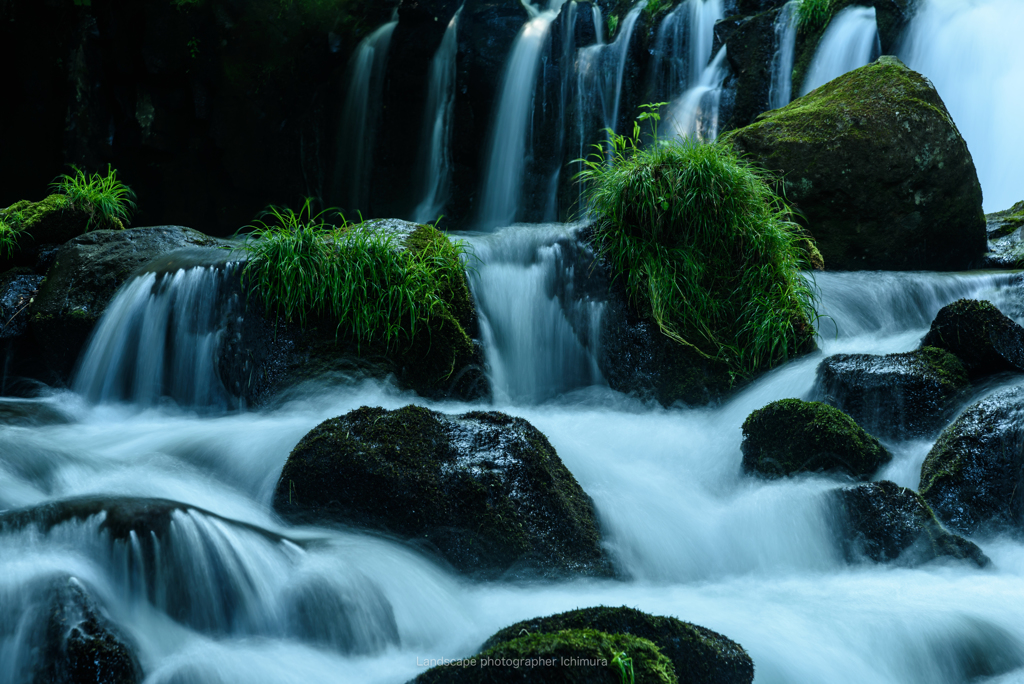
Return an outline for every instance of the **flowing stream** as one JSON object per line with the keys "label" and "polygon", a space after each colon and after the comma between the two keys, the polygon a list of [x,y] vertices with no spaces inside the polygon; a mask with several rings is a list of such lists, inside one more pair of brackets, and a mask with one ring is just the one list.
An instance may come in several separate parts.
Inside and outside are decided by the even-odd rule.
{"label": "flowing stream", "polygon": [[842,74],[870,63],[880,55],[880,48],[875,8],[871,7],[850,6],[841,11],[833,17],[818,46],[801,88],[801,95],[806,94]]}
{"label": "flowing stream", "polygon": [[[541,224],[470,236],[478,259],[473,282],[499,409],[528,419],[549,437],[563,461],[595,501],[606,545],[624,579],[532,583],[467,581],[401,543],[357,530],[285,526],[269,507],[276,480],[293,445],[316,424],[365,404],[396,408],[413,402],[454,414],[482,405],[429,402],[381,382],[311,386],[269,409],[202,414],[183,401],[152,404],[140,395],[58,391],[34,400],[2,399],[2,407],[30,419],[0,427],[0,510],[76,499],[87,514],[61,522],[14,527],[0,533],[0,682],[22,682],[37,638],[40,586],[69,575],[87,587],[135,644],[150,683],[404,682],[422,672],[425,659],[471,655],[488,635],[513,621],[588,605],[630,605],[655,614],[674,615],[726,634],[745,646],[755,662],[757,683],[901,683],[1019,682],[1024,675],[1024,544],[1008,538],[977,539],[995,566],[985,571],[941,563],[916,569],[845,564],[832,536],[827,492],[845,481],[817,475],[770,482],[743,476],[740,467],[740,425],[749,412],[776,398],[809,396],[819,360],[834,352],[892,352],[915,348],[939,307],[962,296],[990,299],[1018,321],[1024,311],[1024,289],[1014,274],[819,273],[821,350],[769,373],[722,406],[697,409],[652,406],[608,390],[593,366],[591,333],[602,306],[571,287],[573,227]],[[218,279],[199,267],[166,274],[163,290],[150,273],[126,285],[117,297],[163,321],[174,289],[183,303],[188,282],[212,296]],[[896,457],[881,475],[913,487],[929,442],[889,443]],[[112,305],[86,357],[115,344],[137,320]],[[118,536],[117,519],[143,506],[152,533]],[[135,354],[144,367],[178,363],[154,346],[138,345]],[[120,373],[118,363],[101,372],[86,362],[78,380]],[[203,367],[197,354],[191,373]]]}

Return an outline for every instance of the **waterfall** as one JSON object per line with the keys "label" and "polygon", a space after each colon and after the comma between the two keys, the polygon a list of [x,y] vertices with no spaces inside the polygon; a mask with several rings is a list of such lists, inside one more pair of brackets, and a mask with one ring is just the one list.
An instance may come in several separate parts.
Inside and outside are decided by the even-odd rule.
{"label": "waterfall", "polygon": [[1004,210],[1024,198],[1024,188],[1019,170],[1024,153],[1024,128],[1021,124],[1024,100],[1024,5],[1016,0],[924,0],[910,23],[901,57],[910,67],[931,79],[970,149],[984,192],[985,212]]}
{"label": "waterfall", "polygon": [[474,252],[479,262],[471,277],[473,291],[480,313],[482,333],[495,396],[499,401],[537,403],[571,390],[602,382],[596,359],[599,321],[603,303],[586,297],[574,288],[575,252],[580,249],[572,230],[560,224],[547,225],[513,226],[492,235],[473,239]]}
{"label": "waterfall", "polygon": [[658,29],[652,54],[651,79],[650,88],[652,101],[673,100],[699,80],[712,55],[712,48],[714,40],[714,24],[724,17],[724,8],[722,0],[686,0],[665,16]]}
{"label": "waterfall", "polygon": [[424,122],[423,143],[420,153],[419,172],[419,183],[423,190],[422,199],[416,208],[411,219],[419,224],[435,220],[443,209],[448,197],[451,169],[451,152],[450,148],[452,117],[455,89],[457,45],[457,23],[461,10],[461,6],[449,23],[439,47],[432,60],[429,77],[428,96]]}
{"label": "waterfall", "polygon": [[357,47],[346,70],[347,87],[341,119],[337,131],[337,151],[334,178],[334,194],[344,210],[352,213],[367,210],[369,205],[369,187],[377,119],[381,105],[384,75],[391,38],[397,23],[397,19],[382,26],[363,39]]}
{"label": "waterfall", "polygon": [[875,7],[849,6],[834,16],[820,41],[802,85],[801,96],[843,74],[872,62],[880,53],[880,44],[877,28]]}
{"label": "waterfall", "polygon": [[719,128],[719,108],[724,80],[728,73],[725,63],[727,47],[723,46],[713,60],[703,71],[696,85],[690,88],[679,98],[671,104],[665,120],[673,134],[682,137],[694,137],[704,140],[712,140],[717,137]]}
{"label": "waterfall", "polygon": [[218,376],[216,357],[226,318],[236,310],[237,296],[230,292],[234,268],[229,266],[203,266],[179,269],[172,273],[145,273],[126,283],[114,296],[92,336],[74,381],[75,391],[95,402],[128,401],[149,407],[167,396],[183,406],[199,408],[226,408],[232,403]]}
{"label": "waterfall", "polygon": [[769,109],[775,109],[786,106],[791,100],[792,79],[799,14],[799,9],[803,0],[789,0],[780,11],[775,22],[776,49],[772,59],[771,74],[771,81],[769,89]]}
{"label": "waterfall", "polygon": [[542,52],[547,39],[551,23],[557,15],[556,11],[546,10],[525,24],[516,37],[503,76],[501,91],[493,126],[482,194],[480,221],[482,227],[489,229],[513,223],[518,210],[526,164],[527,144],[538,69]]}

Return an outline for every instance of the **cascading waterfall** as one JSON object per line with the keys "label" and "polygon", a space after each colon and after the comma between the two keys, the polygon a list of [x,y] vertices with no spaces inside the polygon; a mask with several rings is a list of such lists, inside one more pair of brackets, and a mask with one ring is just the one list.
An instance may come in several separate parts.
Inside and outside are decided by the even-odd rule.
{"label": "cascading waterfall", "polygon": [[578,296],[573,287],[574,265],[571,252],[577,249],[573,232],[560,224],[546,225],[515,226],[490,236],[473,239],[474,252],[479,261],[470,278],[480,314],[482,333],[494,392],[499,402],[537,403],[571,390],[601,382],[596,360],[599,324],[603,303]]}
{"label": "cascading waterfall", "polygon": [[702,140],[712,140],[717,137],[719,130],[719,109],[724,81],[728,73],[726,65],[726,46],[723,46],[709,65],[704,69],[697,84],[691,87],[676,101],[671,104],[665,120],[673,134],[677,136],[696,138]]}
{"label": "cascading waterfall", "polygon": [[723,0],[686,0],[666,15],[659,26],[652,55],[651,76],[651,101],[673,100],[699,81],[711,58],[714,39],[714,24],[724,17]]}
{"label": "cascading waterfall", "polygon": [[457,37],[457,22],[462,10],[461,6],[448,24],[440,45],[431,62],[423,137],[418,166],[419,170],[419,184],[424,188],[421,201],[413,213],[412,220],[418,223],[430,222],[438,217],[447,201],[450,183],[452,114],[455,94],[456,59],[458,46]]}
{"label": "cascading waterfall", "polygon": [[201,266],[179,269],[172,273],[147,273],[136,277],[121,288],[108,306],[89,343],[74,382],[74,391],[95,402],[128,401],[144,406],[152,405],[167,396],[183,406],[198,408],[227,408],[231,401],[217,374],[216,356],[227,316],[238,315],[237,294],[231,292],[233,266]]}
{"label": "cascading waterfall", "polygon": [[801,95],[807,94],[812,90],[845,73],[870,63],[879,56],[881,50],[874,7],[849,6],[834,16],[820,41],[801,87]]}
{"label": "cascading waterfall", "polygon": [[346,75],[347,88],[344,107],[337,133],[337,158],[334,177],[334,195],[347,212],[366,211],[369,201],[369,187],[376,130],[376,122],[381,104],[384,74],[392,35],[398,22],[395,20],[381,26],[361,41],[350,60]]}
{"label": "cascading waterfall", "polygon": [[932,80],[969,148],[984,191],[984,205],[987,212],[1003,210],[1024,198],[1024,188],[1017,170],[1024,155],[1024,127],[1020,123],[1024,105],[1024,40],[1024,5],[1014,0],[926,0],[921,3],[909,26],[900,56],[911,67]]}
{"label": "cascading waterfall", "polygon": [[786,106],[791,101],[792,77],[800,6],[803,0],[789,0],[780,11],[774,25],[776,41],[776,49],[773,55],[771,70],[771,81],[769,89],[769,108],[774,109]]}

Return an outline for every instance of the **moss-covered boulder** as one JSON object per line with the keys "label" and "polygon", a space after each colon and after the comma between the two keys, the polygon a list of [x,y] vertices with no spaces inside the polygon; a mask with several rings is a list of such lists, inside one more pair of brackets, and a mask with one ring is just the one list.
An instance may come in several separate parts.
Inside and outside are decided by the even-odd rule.
{"label": "moss-covered boulder", "polygon": [[133,646],[115,625],[105,617],[96,602],[81,582],[73,576],[53,579],[48,590],[42,646],[33,681],[54,684],[78,684],[84,682],[100,682],[104,684],[134,684],[143,680],[143,672]]}
{"label": "moss-covered boulder", "polygon": [[972,379],[1000,371],[1024,371],[1024,329],[1002,313],[991,302],[985,301],[961,299],[942,308],[935,317],[928,332],[922,341],[922,346],[944,349],[959,357]]}
{"label": "moss-covered boulder", "polygon": [[924,500],[918,493],[889,481],[862,484],[834,491],[834,495],[838,513],[838,538],[844,555],[848,561],[868,560],[879,563],[891,563],[907,566],[917,565],[939,558],[965,561],[983,568],[991,562],[976,545],[945,529]]}
{"label": "moss-covered boulder", "polygon": [[1024,244],[1022,244],[1022,227],[1024,227],[1024,201],[1016,203],[1009,209],[986,215],[986,228],[990,250],[986,255],[985,265],[994,268],[1024,268]]}
{"label": "moss-covered boulder", "polygon": [[320,424],[301,440],[286,461],[274,494],[273,506],[285,519],[326,523],[331,522],[380,530],[430,546],[459,571],[490,576],[506,574],[610,575],[610,565],[602,553],[594,507],[545,437],[525,420],[496,412],[476,411],[452,417],[414,405],[393,411],[364,407]]}
{"label": "moss-covered boulder", "polygon": [[833,472],[844,473],[858,479],[867,479],[893,457],[873,436],[867,433],[850,417],[838,409],[820,402],[808,402],[797,399],[785,399],[773,402],[749,415],[743,424],[742,461],[744,471],[774,478],[793,475],[802,472]]}
{"label": "moss-covered boulder", "polygon": [[29,330],[43,358],[48,374],[45,379],[50,382],[66,383],[92,331],[119,287],[133,277],[138,269],[150,261],[164,254],[187,247],[216,246],[219,242],[197,231],[178,226],[162,226],[127,230],[106,230],[94,231],[72,239],[59,249],[54,264],[49,268],[30,309]]}
{"label": "moss-covered boulder", "polygon": [[871,433],[881,437],[908,438],[931,435],[940,430],[953,415],[969,386],[968,374],[962,362],[947,350],[925,347],[916,351],[883,355],[857,354],[839,354],[826,358],[818,367],[815,392],[823,401],[840,409]]}
{"label": "moss-covered boulder", "polygon": [[843,75],[785,107],[765,113],[752,124],[727,134],[722,138],[763,167],[778,173],[784,180],[785,196],[798,209],[830,269],[960,269],[978,261],[986,248],[982,194],[972,157],[937,92],[928,80],[892,57],[882,57],[876,62]]}
{"label": "moss-covered boulder", "polygon": [[588,629],[613,634],[627,634],[649,640],[672,662],[680,682],[691,684],[748,684],[753,680],[754,667],[750,657],[740,645],[724,636],[706,628],[669,617],[655,616],[626,606],[615,608],[602,606],[571,611],[546,617],[522,621],[502,629],[490,637],[480,649],[486,651],[502,643],[513,640],[525,633],[533,634]]}
{"label": "moss-covered boulder", "polygon": [[41,252],[47,248],[62,244],[85,232],[90,218],[87,213],[73,206],[65,195],[53,194],[38,202],[22,200],[4,209],[0,209],[0,220],[17,234],[17,244],[11,255],[0,252],[0,271],[15,265],[35,267]]}
{"label": "moss-covered boulder", "polygon": [[247,304],[243,318],[230,322],[218,360],[220,378],[228,390],[253,405],[261,405],[280,392],[307,380],[330,375],[393,377],[403,386],[433,398],[477,399],[490,393],[483,371],[482,350],[472,338],[477,335],[476,311],[464,267],[454,250],[442,248],[449,238],[432,226],[391,219],[379,219],[363,223],[359,230],[386,232],[396,249],[413,252],[431,262],[438,271],[436,298],[443,305],[431,307],[426,325],[420,324],[414,332],[402,331],[396,343],[387,344],[382,336],[359,340],[329,316],[310,313],[303,322],[285,317],[257,286],[248,282],[242,295]]}
{"label": "moss-covered boulder", "polygon": [[1018,387],[998,392],[969,407],[941,434],[922,465],[920,492],[941,520],[956,532],[967,535],[994,530],[1007,530],[1018,534],[1024,531],[1024,411],[1024,389]]}
{"label": "moss-covered boulder", "polygon": [[590,629],[571,629],[552,633],[528,634],[499,644],[475,656],[435,667],[415,679],[415,684],[499,684],[530,681],[572,684],[621,684],[625,681],[640,684],[676,684],[681,681],[675,672],[672,663],[648,640],[628,634],[610,634]]}

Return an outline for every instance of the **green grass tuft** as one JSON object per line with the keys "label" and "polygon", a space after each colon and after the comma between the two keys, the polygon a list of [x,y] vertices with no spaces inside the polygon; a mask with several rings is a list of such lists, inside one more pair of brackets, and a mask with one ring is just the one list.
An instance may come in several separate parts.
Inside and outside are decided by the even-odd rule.
{"label": "green grass tuft", "polygon": [[279,315],[304,327],[314,318],[334,323],[336,336],[350,339],[358,345],[381,345],[391,351],[407,351],[418,333],[429,333],[437,319],[453,317],[449,295],[463,275],[460,260],[465,251],[464,243],[450,241],[442,232],[430,231],[434,238],[418,232],[415,248],[405,248],[404,236],[367,224],[350,224],[335,209],[314,214],[308,199],[299,211],[270,207],[256,223],[244,246],[250,257],[242,273],[248,287],[262,298],[268,314]]}
{"label": "green grass tuft", "polygon": [[21,231],[21,227],[20,222],[15,217],[7,216],[0,216],[0,257],[5,258],[12,258],[18,249],[18,236]]}
{"label": "green grass tuft", "polygon": [[74,175],[62,174],[50,185],[58,192],[66,196],[71,205],[88,214],[89,218],[85,228],[86,232],[94,228],[106,228],[123,229],[136,209],[134,192],[117,178],[117,172],[109,165],[105,176],[98,173],[88,174],[83,170],[72,165]]}
{"label": "green grass tuft", "polygon": [[802,0],[798,10],[798,25],[801,30],[805,32],[817,30],[823,28],[831,18],[833,10],[833,6],[834,0]]}
{"label": "green grass tuft", "polygon": [[[625,286],[632,303],[642,312],[650,316],[666,336],[707,358],[725,362],[734,380],[749,377],[786,359],[813,338],[814,290],[799,270],[806,267],[800,228],[791,222],[787,204],[772,191],[767,174],[738,157],[727,145],[689,140],[655,141],[645,149],[639,145],[640,127],[635,124],[632,138],[612,134],[613,160],[607,164],[605,148],[598,146],[577,176],[594,217],[599,248]],[[646,115],[657,120],[654,109]]]}

